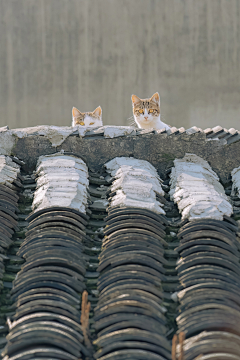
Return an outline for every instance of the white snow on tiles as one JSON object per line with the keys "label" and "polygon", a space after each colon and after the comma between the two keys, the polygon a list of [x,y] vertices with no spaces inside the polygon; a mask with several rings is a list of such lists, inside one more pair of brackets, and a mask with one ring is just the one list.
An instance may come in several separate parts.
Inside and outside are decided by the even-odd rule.
{"label": "white snow on tiles", "polygon": [[233,192],[236,188],[237,192],[237,194],[240,198],[240,165],[239,167],[234,169],[231,174],[232,176],[232,184],[233,182],[232,188]]}
{"label": "white snow on tiles", "polygon": [[178,206],[179,211],[182,215],[182,219],[188,219],[190,220],[202,218],[210,218],[219,220],[223,220],[223,215],[231,216],[233,209],[226,195],[223,187],[220,183],[217,175],[211,168],[207,161],[206,161],[194,154],[186,154],[183,159],[175,159],[174,162],[175,167],[173,169],[172,167],[170,197]]}
{"label": "white snow on tiles", "polygon": [[116,195],[113,196],[111,200],[111,207],[117,206],[124,207],[124,206],[131,207],[137,207],[145,209],[148,209],[160,214],[166,214],[162,208],[163,205],[156,198],[156,193],[164,197],[164,192],[161,186],[161,180],[155,168],[147,161],[124,157],[117,157],[105,164],[107,170],[115,180],[112,184],[111,188],[112,192],[116,191]]}
{"label": "white snow on tiles", "polygon": [[89,182],[88,179],[88,168],[82,159],[73,156],[63,155],[58,153],[58,154],[43,156],[39,157],[36,172],[38,176],[37,183],[37,188],[34,194],[34,198],[32,208],[35,211],[45,208],[55,206],[68,207],[73,208],[81,212],[86,213],[87,195],[87,190]]}
{"label": "white snow on tiles", "polygon": [[20,166],[14,162],[12,160],[9,156],[0,155],[0,184],[6,185],[10,187],[11,187],[11,185],[14,180],[17,180],[17,176],[20,171]]}

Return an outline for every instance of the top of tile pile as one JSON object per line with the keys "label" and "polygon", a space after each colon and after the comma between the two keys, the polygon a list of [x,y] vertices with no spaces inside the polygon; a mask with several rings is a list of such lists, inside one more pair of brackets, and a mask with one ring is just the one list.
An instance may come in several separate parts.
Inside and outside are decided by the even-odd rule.
{"label": "top of tile pile", "polygon": [[[82,137],[99,137],[112,138],[124,136],[136,136],[150,134],[164,134],[168,136],[175,135],[186,134],[190,136],[196,133],[205,133],[207,139],[223,140],[223,144],[230,144],[239,140],[240,140],[240,131],[233,128],[227,129],[220,126],[217,126],[213,128],[208,128],[204,130],[195,126],[185,130],[183,127],[179,128],[173,127],[168,130],[163,129],[159,130],[149,129],[141,129],[130,126],[111,126],[109,125],[91,129],[80,126],[70,127],[65,127],[43,125],[34,127],[15,129],[9,130],[7,126],[0,128],[0,135],[3,133],[10,138],[11,136],[17,138],[22,138],[33,135],[38,135],[47,137],[49,139],[53,146],[58,146],[62,144],[68,136],[78,135]],[[0,146],[0,154],[3,146]]]}

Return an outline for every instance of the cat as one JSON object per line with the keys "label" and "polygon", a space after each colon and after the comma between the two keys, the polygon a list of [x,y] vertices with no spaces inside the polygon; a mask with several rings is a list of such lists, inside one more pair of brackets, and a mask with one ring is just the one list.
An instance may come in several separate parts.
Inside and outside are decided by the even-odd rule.
{"label": "cat", "polygon": [[160,116],[160,97],[158,92],[156,92],[151,98],[145,99],[141,99],[135,95],[132,95],[132,102],[134,119],[138,127],[144,129],[154,128],[156,130],[165,128],[166,130],[170,129],[170,126],[161,121]]}
{"label": "cat", "polygon": [[102,119],[102,110],[100,106],[99,106],[92,112],[87,112],[83,113],[78,110],[77,108],[73,107],[72,110],[72,127],[79,125],[86,127],[96,127],[103,126]]}

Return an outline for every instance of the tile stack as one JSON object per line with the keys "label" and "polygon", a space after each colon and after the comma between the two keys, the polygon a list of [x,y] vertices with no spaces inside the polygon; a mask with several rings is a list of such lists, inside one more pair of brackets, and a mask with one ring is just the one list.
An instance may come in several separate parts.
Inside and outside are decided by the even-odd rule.
{"label": "tile stack", "polygon": [[[237,229],[236,223],[232,218],[224,217],[224,221],[212,219],[200,219],[188,222],[182,226],[178,234],[181,243],[177,249],[181,257],[177,267],[181,289],[178,293],[178,297],[180,302],[179,313],[177,320],[179,331],[183,331],[187,339],[184,346],[185,359],[193,359],[201,354],[205,355],[214,354],[216,359],[227,358],[231,355],[239,355],[239,348],[236,344],[240,344],[240,288],[239,243],[237,242],[235,233]],[[229,346],[236,341],[235,347]]]}
{"label": "tile stack", "polygon": [[7,337],[8,342],[3,352],[4,360],[11,359],[45,358],[77,360],[84,355],[88,357],[89,353],[83,343],[83,336],[80,321],[80,308],[81,294],[85,287],[84,278],[88,257],[83,253],[84,243],[88,240],[85,229],[88,218],[86,214],[88,177],[87,167],[81,159],[71,156],[57,154],[39,158],[37,166],[37,188],[34,195],[33,212],[27,219],[29,224],[25,239],[20,248],[18,255],[25,258],[25,262],[13,283],[12,298],[15,302],[16,310],[9,324],[10,331]]}
{"label": "tile stack", "polygon": [[174,160],[175,167],[172,168],[171,179],[171,189],[169,193],[171,198],[178,206],[179,211],[182,216],[182,220],[186,219],[193,220],[200,218],[213,218],[219,220],[223,220],[223,215],[231,216],[232,212],[232,207],[228,200],[223,187],[220,183],[217,175],[206,161],[194,154],[186,154],[183,159],[178,159]]}
{"label": "tile stack", "polygon": [[240,339],[240,288],[239,243],[236,239],[237,223],[231,218],[232,208],[216,175],[205,161],[195,155],[187,154],[183,160],[175,160],[175,166],[171,175],[172,189],[171,187],[172,197],[177,204],[182,215],[182,225],[177,235],[180,243],[177,249],[181,257],[177,266],[179,281],[181,285],[177,295],[180,302],[177,323],[179,332],[184,332],[186,339],[184,343],[184,359],[238,359]]}
{"label": "tile stack", "polygon": [[17,187],[21,187],[22,185],[18,178],[20,171],[20,166],[14,162],[13,162],[11,158],[7,156],[1,155],[0,158],[0,225],[1,229],[0,238],[0,253],[5,253],[7,248],[11,245],[12,241],[12,236],[15,230],[17,230],[17,217],[16,213],[20,212],[19,211],[17,205],[19,197],[16,193]]}
{"label": "tile stack", "polygon": [[164,304],[167,309],[166,316],[168,329],[167,334],[168,339],[171,339],[176,331],[177,327],[176,322],[176,318],[178,303],[172,299],[172,294],[175,293],[179,285],[178,274],[176,268],[176,264],[179,257],[178,252],[174,249],[180,244],[177,238],[177,234],[180,226],[181,220],[177,206],[173,201],[170,201],[169,190],[171,168],[166,170],[162,187],[165,192],[165,198],[164,211],[166,212],[166,216],[168,220],[168,224],[166,227],[166,234],[165,239],[169,245],[165,250],[164,256],[168,261],[167,265],[165,265],[167,280],[165,283],[163,281],[162,285],[164,292]]}
{"label": "tile stack", "polygon": [[225,140],[228,145],[240,140],[240,131],[237,130],[233,128],[227,129],[220,126],[217,126],[213,128],[208,128],[204,130],[204,132],[206,135],[207,139],[214,139]]}
{"label": "tile stack", "polygon": [[105,165],[107,169],[115,179],[112,184],[109,196],[110,205],[108,209],[108,215],[105,220],[107,224],[104,231],[105,237],[103,241],[102,251],[99,258],[100,262],[98,269],[100,273],[98,282],[99,298],[98,304],[95,310],[95,327],[98,333],[98,339],[94,342],[98,349],[94,357],[99,360],[122,359],[154,359],[158,360],[171,359],[169,342],[166,338],[165,315],[166,309],[163,305],[163,292],[160,284],[166,280],[164,265],[167,261],[164,257],[164,247],[168,245],[164,239],[166,220],[162,206],[159,200],[164,193],[161,187],[161,182],[154,168],[148,162],[129,158],[116,158]]}
{"label": "tile stack", "polygon": [[234,169],[231,174],[232,176],[232,184],[231,195],[231,199],[232,201],[234,214],[237,219],[240,220],[240,165],[239,167]]}
{"label": "tile stack", "polygon": [[[1,341],[0,354],[7,342],[6,337],[9,331],[7,322],[7,318],[15,314],[15,309],[16,307],[11,297],[12,282],[16,278],[17,274],[21,269],[22,264],[26,261],[21,257],[16,255],[21,245],[25,238],[25,234],[27,230],[28,222],[25,220],[31,211],[31,205],[36,184],[35,183],[35,177],[33,174],[29,175],[25,173],[23,169],[24,163],[15,157],[13,157],[12,160],[21,166],[21,170],[18,174],[19,186],[22,182],[22,188],[19,187],[15,190],[18,197],[18,207],[19,211],[16,217],[17,223],[17,227],[12,237],[12,242],[4,257],[4,265],[5,269],[4,280],[4,287],[0,296],[0,302],[1,306],[0,310],[1,322]],[[0,359],[2,359],[1,354]]]}
{"label": "tile stack", "polygon": [[104,235],[103,230],[105,226],[105,222],[104,219],[107,214],[106,209],[108,205],[108,201],[106,200],[106,196],[108,189],[109,182],[105,178],[109,175],[102,169],[98,172],[89,171],[89,192],[91,199],[91,203],[89,207],[91,211],[86,231],[90,239],[92,240],[87,243],[88,247],[85,247],[85,251],[89,256],[89,261],[86,273],[85,272],[86,284],[86,288],[89,294],[88,299],[91,304],[90,321],[89,319],[90,326],[91,338],[94,339],[95,337],[95,330],[93,324],[93,319],[94,311],[93,311],[97,304],[98,300],[98,294],[97,285],[99,273],[97,271],[99,263],[99,259],[98,257],[101,251],[102,240]]}
{"label": "tile stack", "polygon": [[16,262],[13,256],[8,256],[9,248],[14,244],[13,237],[14,233],[19,230],[18,227],[18,202],[19,198],[18,193],[22,186],[21,182],[20,165],[10,157],[2,155],[0,157],[0,308],[1,312],[0,317],[0,353],[6,343],[6,336],[8,332],[8,329],[6,325],[6,317],[12,312],[12,304],[8,297],[12,279],[14,278],[9,268],[7,268],[9,261]]}
{"label": "tile stack", "polygon": [[162,181],[159,176],[156,170],[149,162],[132,158],[118,157],[105,164],[107,169],[115,179],[115,180],[111,188],[112,194],[111,203],[111,207],[136,207],[150,210],[156,213],[165,215],[165,211],[163,209],[164,204],[162,201],[164,196],[164,192],[161,186]]}

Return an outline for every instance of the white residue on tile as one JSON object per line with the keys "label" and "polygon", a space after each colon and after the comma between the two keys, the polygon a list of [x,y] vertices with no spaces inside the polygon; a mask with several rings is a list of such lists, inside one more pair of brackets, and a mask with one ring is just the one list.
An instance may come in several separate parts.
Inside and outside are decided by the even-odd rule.
{"label": "white residue on tile", "polygon": [[82,159],[68,155],[63,155],[58,153],[53,155],[48,155],[39,157],[37,165],[36,174],[38,175],[37,186],[34,197],[32,208],[35,211],[45,208],[56,206],[68,207],[73,208],[81,212],[86,213],[87,195],[87,190],[89,182],[88,179],[88,168]]}
{"label": "white residue on tile", "polygon": [[237,190],[237,194],[240,198],[240,166],[236,168],[232,171],[231,175],[232,175],[232,188],[233,194],[235,189]]}
{"label": "white residue on tile", "polygon": [[[16,138],[22,138],[30,136],[35,135],[45,136],[51,143],[53,147],[59,146],[65,141],[68,136],[72,134],[79,135],[80,137],[84,137],[87,131],[92,131],[97,135],[103,133],[105,138],[111,138],[128,135],[129,134],[135,134],[135,128],[128,126],[106,126],[98,127],[94,128],[90,127],[89,128],[78,125],[74,127],[46,125],[42,125],[40,126],[32,127],[15,129],[7,131],[8,137],[12,136]],[[0,128],[0,132],[6,132],[7,129],[5,128]]]}
{"label": "white residue on tile", "polygon": [[[164,137],[169,136],[177,130],[177,133],[185,132],[184,128],[177,129],[173,127],[168,132],[164,129],[159,130],[149,129],[141,129],[131,126],[111,126],[109,125],[97,127],[86,127],[78,125],[74,127],[68,126],[41,125],[36,127],[21,128],[9,130],[7,126],[0,127],[0,155],[10,155],[18,139],[25,138],[31,136],[42,136],[50,141],[53,147],[58,147],[71,135],[83,137],[88,136],[103,136],[106,138],[112,138],[128,136],[142,135],[150,133],[161,133],[165,134]],[[201,132],[203,131],[195,126],[185,131],[189,136],[197,132]],[[219,146],[225,145],[227,143],[225,139],[212,139],[210,138],[205,141],[211,141],[216,140],[219,142]],[[223,129],[230,134],[233,135],[239,133],[234,129]],[[235,140],[238,140],[237,136]]]}
{"label": "white residue on tile", "polygon": [[132,158],[124,157],[117,157],[105,164],[106,169],[115,179],[112,184],[111,191],[116,193],[111,200],[111,207],[118,206],[137,207],[145,209],[148,209],[160,214],[166,214],[162,208],[163,204],[156,200],[156,194],[164,196],[164,192],[161,186],[161,180],[156,170],[149,162]]}
{"label": "white residue on tile", "polygon": [[223,220],[223,215],[231,216],[233,209],[228,199],[216,173],[211,168],[207,161],[206,161],[194,154],[186,154],[183,159],[175,159],[174,162],[175,167],[172,168],[171,179],[170,184],[172,185],[169,193],[171,198],[178,206],[179,211],[182,215],[182,219],[188,219],[190,220],[202,218],[210,218],[219,220]]}
{"label": "white residue on tile", "polygon": [[42,125],[40,126],[26,128],[14,129],[10,131],[18,138],[23,138],[28,136],[35,135],[45,136],[51,143],[53,147],[56,147],[61,145],[66,139],[69,135],[75,132],[78,133],[78,126],[74,127],[70,127],[64,126],[63,127],[57,126]]}
{"label": "white residue on tile", "polygon": [[20,166],[14,162],[12,160],[9,156],[1,155],[0,156],[0,184],[6,185],[10,187],[11,187],[12,182],[15,180],[17,180],[17,176],[20,171]]}
{"label": "white residue on tile", "polygon": [[0,155],[11,155],[13,149],[16,143],[17,139],[17,138],[12,132],[7,129],[7,127],[2,127],[4,128],[0,128]]}
{"label": "white residue on tile", "polygon": [[129,135],[130,134],[135,135],[136,133],[136,128],[135,128],[131,126],[104,126],[104,137],[108,138],[112,138]]}

